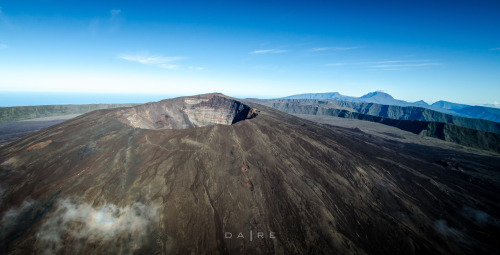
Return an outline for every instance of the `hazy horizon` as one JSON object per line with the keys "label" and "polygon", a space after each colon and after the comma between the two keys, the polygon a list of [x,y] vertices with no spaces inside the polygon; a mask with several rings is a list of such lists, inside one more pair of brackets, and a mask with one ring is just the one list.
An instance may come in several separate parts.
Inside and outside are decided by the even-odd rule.
{"label": "hazy horizon", "polygon": [[[60,92],[14,92],[10,91],[0,93],[0,107],[31,106],[42,105],[93,104],[118,104],[154,102],[177,97],[200,95],[198,94],[158,94],[136,93],[82,93]],[[243,99],[247,98],[270,99],[283,98],[269,96],[265,97],[261,97],[249,94],[245,95],[231,94],[224,94],[228,96]],[[496,108],[500,108],[498,101],[493,104],[473,105],[471,106],[479,106]],[[327,92],[311,92],[311,94],[323,94],[334,93],[338,91],[331,91]],[[379,92],[388,93],[385,91],[371,91],[361,94],[361,96],[374,92]],[[199,94],[216,93],[222,93],[218,91],[213,91]],[[439,101],[428,102],[424,100],[423,101],[430,105]],[[344,96],[360,97],[344,94],[337,92]],[[300,94],[284,95],[283,97],[296,95]],[[393,98],[397,100],[403,100],[399,98]],[[460,104],[460,102],[450,102]],[[447,100],[438,100],[442,102]],[[417,102],[408,102],[411,103]]]}
{"label": "hazy horizon", "polygon": [[43,1],[0,2],[0,94],[8,92],[31,93],[162,94],[195,95],[217,91],[231,96],[269,98],[305,93],[339,92],[344,95],[359,97],[369,92],[381,90],[398,99],[412,102],[423,100],[429,104],[441,100],[470,105],[482,105],[500,102],[500,21],[498,1],[469,2],[465,1],[445,2],[426,1],[382,2],[363,1],[343,2],[310,1],[306,3],[273,1],[227,2],[184,1],[176,3],[101,1],[87,1],[81,4],[47,0]]}

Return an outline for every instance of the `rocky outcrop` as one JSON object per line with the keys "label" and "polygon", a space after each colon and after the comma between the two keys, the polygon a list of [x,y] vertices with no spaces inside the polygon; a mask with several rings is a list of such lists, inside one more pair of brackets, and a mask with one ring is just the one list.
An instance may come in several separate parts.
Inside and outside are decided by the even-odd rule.
{"label": "rocky outcrop", "polygon": [[117,118],[124,123],[135,128],[152,129],[183,129],[200,127],[220,124],[225,125],[230,125],[246,119],[254,118],[258,113],[258,111],[236,100],[228,98],[219,94],[207,94],[194,97],[185,97],[165,100],[154,103],[149,103],[130,108],[124,109],[118,112]]}
{"label": "rocky outcrop", "polygon": [[45,147],[51,143],[52,143],[52,140],[46,140],[48,141],[40,142],[31,146],[26,149],[26,151],[30,151],[36,149],[41,149]]}

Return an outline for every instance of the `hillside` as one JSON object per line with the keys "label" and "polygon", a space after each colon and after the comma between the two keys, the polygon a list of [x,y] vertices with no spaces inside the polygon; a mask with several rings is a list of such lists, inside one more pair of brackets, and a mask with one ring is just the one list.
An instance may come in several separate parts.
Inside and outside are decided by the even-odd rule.
{"label": "hillside", "polygon": [[460,109],[455,110],[457,113],[462,114],[468,116],[475,116],[476,118],[485,119],[497,122],[500,122],[500,109],[496,108],[489,107],[475,106],[467,106],[469,107],[464,107]]}
{"label": "hillside", "polygon": [[28,106],[6,107],[0,107],[0,122],[14,121],[32,119],[44,117],[49,117],[66,115],[75,114],[81,114],[100,109],[105,109],[121,107],[128,107],[136,104],[87,104],[85,105],[50,105]]}

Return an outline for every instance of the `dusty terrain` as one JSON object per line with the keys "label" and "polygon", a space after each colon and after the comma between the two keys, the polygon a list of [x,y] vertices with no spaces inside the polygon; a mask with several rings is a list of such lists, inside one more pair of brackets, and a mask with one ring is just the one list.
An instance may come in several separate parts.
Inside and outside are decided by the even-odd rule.
{"label": "dusty terrain", "polygon": [[6,122],[0,122],[0,147],[4,146],[19,139],[32,133],[43,129],[63,122],[69,119],[76,117],[81,114],[75,114],[69,115],[48,117],[38,118],[29,120]]}
{"label": "dusty terrain", "polygon": [[0,185],[2,226],[0,232],[0,251],[4,254],[69,254],[107,253],[132,254],[396,254],[443,254],[500,253],[496,237],[500,235],[500,177],[499,173],[500,157],[492,153],[478,153],[387,139],[356,129],[315,123],[258,104],[234,100],[217,93],[126,108],[94,111],[27,136],[0,149]]}

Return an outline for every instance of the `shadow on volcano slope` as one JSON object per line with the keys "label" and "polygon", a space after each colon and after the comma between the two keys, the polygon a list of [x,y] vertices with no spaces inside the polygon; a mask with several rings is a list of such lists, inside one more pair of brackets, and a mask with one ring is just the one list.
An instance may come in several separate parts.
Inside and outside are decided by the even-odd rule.
{"label": "shadow on volcano slope", "polygon": [[2,227],[0,233],[1,253],[61,253],[184,254],[188,253],[231,254],[237,253],[258,254],[419,254],[434,253],[455,254],[500,252],[495,236],[499,236],[499,157],[474,154],[458,151],[386,140],[356,130],[313,123],[261,105],[242,102],[217,94],[210,94],[169,100],[128,108],[95,111],[33,134],[0,149],[0,178]]}

